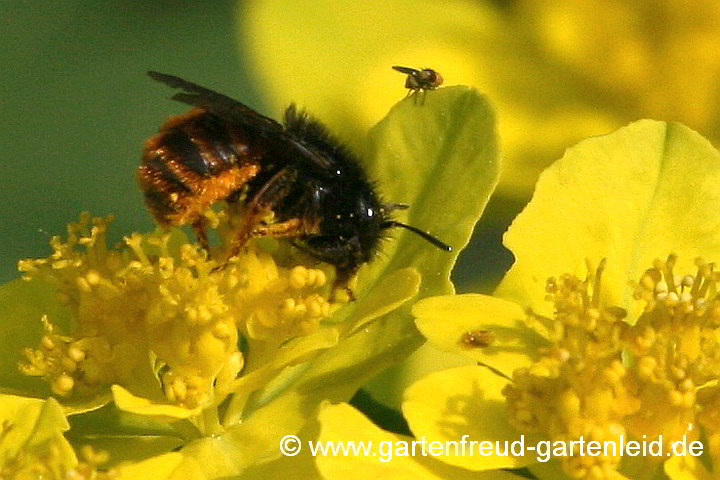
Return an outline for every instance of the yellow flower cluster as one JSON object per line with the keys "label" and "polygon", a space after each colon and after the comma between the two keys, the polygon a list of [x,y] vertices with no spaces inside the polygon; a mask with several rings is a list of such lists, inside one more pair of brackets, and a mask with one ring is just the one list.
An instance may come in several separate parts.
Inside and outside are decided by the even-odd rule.
{"label": "yellow flower cluster", "polygon": [[[556,314],[552,319],[536,318],[535,321],[546,322],[551,334],[552,346],[543,351],[541,359],[530,367],[514,371],[512,382],[503,391],[508,401],[511,423],[520,430],[542,432],[553,440],[570,441],[583,437],[584,441],[613,442],[619,450],[621,441],[663,438],[666,453],[670,444],[686,435],[692,440],[698,437],[697,424],[703,425],[708,433],[712,449],[720,446],[720,308],[716,287],[719,275],[711,265],[698,260],[697,275],[674,275],[675,259],[672,255],[666,262],[656,261],[653,267],[647,270],[636,287],[635,298],[645,302],[645,309],[634,326],[622,320],[626,314],[622,308],[603,306],[600,298],[601,276],[605,263],[583,280],[569,274],[547,282],[548,299],[554,302]],[[581,456],[577,454],[563,459],[565,471],[574,478],[620,478],[616,470],[621,456]]]}
{"label": "yellow flower cluster", "polygon": [[[69,225],[67,242],[57,237],[51,241],[54,252],[49,258],[21,261],[19,267],[29,278],[50,282],[56,287],[61,300],[71,308],[73,323],[70,333],[62,335],[51,320],[45,320],[45,333],[38,348],[26,350],[28,363],[20,366],[24,373],[46,377],[57,395],[92,395],[112,384],[119,384],[137,395],[152,398],[148,385],[161,388],[169,402],[189,408],[220,402],[223,398],[212,398],[216,391],[228,392],[226,388],[247,365],[249,355],[253,365],[260,366],[275,349],[288,339],[317,331],[320,321],[334,311],[336,304],[331,302],[333,271],[292,264],[280,266],[271,254],[250,242],[237,257],[224,264],[208,258],[206,252],[197,246],[183,241],[178,231],[126,236],[124,248],[108,249],[106,235],[109,218],[93,218],[83,213],[79,222]],[[229,228],[219,228],[218,233],[230,234]],[[221,242],[229,243],[230,236],[220,237]]]}
{"label": "yellow flower cluster", "polygon": [[636,291],[636,297],[646,302],[645,310],[634,327],[627,331],[626,349],[633,363],[635,396],[641,401],[642,409],[626,421],[630,434],[663,435],[666,442],[677,440],[686,434],[692,439],[698,436],[696,424],[703,425],[709,437],[711,452],[720,452],[720,399],[718,387],[720,376],[720,301],[717,297],[717,284],[720,273],[714,270],[714,265],[697,260],[697,275],[674,275],[675,258],[671,256],[666,263],[658,262],[644,274]]}
{"label": "yellow flower cluster", "polygon": [[[69,453],[67,443],[60,433],[55,436],[51,436],[44,441],[29,447],[18,449],[14,455],[5,459],[0,467],[0,478],[5,479],[89,480],[111,480],[117,476],[117,472],[112,469],[103,471],[98,469],[110,459],[106,451],[97,451],[89,446],[85,446],[79,450],[83,461],[70,461],[76,457]],[[0,447],[12,433],[16,426],[7,419],[3,424],[0,431]]]}

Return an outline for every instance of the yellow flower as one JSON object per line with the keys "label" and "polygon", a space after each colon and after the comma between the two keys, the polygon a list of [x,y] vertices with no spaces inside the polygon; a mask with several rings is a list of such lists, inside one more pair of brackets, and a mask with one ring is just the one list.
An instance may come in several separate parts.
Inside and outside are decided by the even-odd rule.
{"label": "yellow flower", "polygon": [[[457,443],[466,435],[471,440],[493,442],[490,457],[464,452],[437,456],[436,461],[469,471],[493,471],[500,468],[526,468],[538,478],[650,478],[663,472],[673,478],[707,478],[710,463],[695,457],[680,457],[681,445],[693,446],[714,461],[718,458],[720,352],[720,301],[717,297],[720,273],[710,259],[720,258],[719,213],[716,207],[720,194],[715,186],[720,179],[720,154],[699,135],[680,125],[642,120],[607,136],[587,140],[573,148],[541,176],[533,199],[504,238],[517,260],[493,297],[473,294],[422,299],[412,307],[418,328],[436,347],[477,363],[437,371],[417,381],[406,392],[402,410],[415,439]],[[579,454],[580,442],[598,442],[604,449],[599,455]],[[635,457],[626,453],[644,440],[647,453]],[[520,441],[539,450],[510,448]],[[416,478],[433,478],[434,471]]]}
{"label": "yellow flower", "polygon": [[11,480],[45,479],[52,480],[134,480],[150,471],[155,478],[169,478],[203,480],[203,475],[198,466],[186,461],[183,470],[179,469],[183,459],[180,453],[168,453],[144,461],[131,464],[126,462],[110,468],[106,465],[111,461],[108,451],[98,450],[87,444],[79,448],[77,452],[63,435],[69,428],[62,406],[52,398],[47,400],[0,394],[0,420],[2,424],[0,431],[0,478]]}
{"label": "yellow flower", "polygon": [[107,452],[97,451],[88,445],[80,449],[81,461],[62,434],[70,428],[63,414],[61,406],[53,399],[43,400],[0,394],[0,419],[2,423],[0,430],[0,478],[17,480],[30,479],[69,480],[109,480],[118,478],[118,470],[101,468],[108,460]]}
{"label": "yellow flower", "polygon": [[[233,389],[233,382],[245,365],[245,354],[238,349],[238,336],[242,335],[255,366],[249,365],[246,374],[267,363],[269,355],[290,339],[311,336],[320,330],[319,322],[340,306],[331,300],[331,269],[307,268],[301,265],[280,268],[269,253],[252,244],[222,269],[196,245],[171,243],[172,234],[159,232],[148,235],[134,234],[124,239],[129,250],[111,250],[106,246],[106,234],[109,218],[92,218],[84,213],[79,222],[68,225],[69,237],[66,243],[55,237],[52,242],[54,252],[49,258],[19,262],[28,279],[38,279],[55,286],[58,297],[73,313],[74,325],[71,334],[60,334],[48,318],[44,317],[45,333],[37,349],[27,349],[28,361],[20,366],[25,374],[46,377],[55,395],[81,398],[99,394],[115,383],[141,397],[154,398],[160,393],[147,384],[150,378],[158,377],[166,402],[192,409],[220,404]],[[308,349],[327,348],[317,336],[318,343]]]}
{"label": "yellow flower", "polygon": [[[23,373],[46,381],[45,389],[0,370],[1,385],[23,394],[60,397],[65,413],[74,415],[71,437],[76,448],[85,442],[110,453],[110,466],[129,479],[130,472],[155,478],[151,463],[173,478],[212,478],[236,475],[277,454],[278,442],[285,435],[296,432],[314,418],[322,400],[345,401],[372,376],[402,359],[422,341],[412,322],[407,302],[411,297],[453,292],[448,276],[458,251],[465,243],[496,182],[498,169],[492,115],[485,99],[469,88],[457,87],[433,98],[419,111],[411,100],[398,105],[370,135],[372,174],[381,181],[387,199],[414,204],[399,220],[429,230],[458,249],[453,254],[433,248],[418,236],[397,228],[383,246],[380,257],[360,268],[353,290],[358,300],[348,303],[345,290],[334,291],[335,268],[312,260],[287,243],[264,238],[248,242],[240,254],[222,265],[177,229],[128,236],[116,247],[107,245],[106,235],[110,218],[93,218],[86,213],[68,227],[68,239],[52,238],[53,253],[47,258],[19,262],[28,282],[0,288],[8,303],[0,303],[0,316],[7,319],[8,333],[15,323],[41,327],[32,348],[26,346],[20,368]],[[225,209],[205,212],[222,251],[232,240],[232,229]],[[5,351],[20,350],[18,341],[2,330]],[[458,188],[463,203],[448,202],[446,191]],[[391,181],[400,165],[410,173]],[[457,182],[454,172],[469,174]],[[37,306],[26,299],[40,298]],[[58,302],[44,301],[53,294]],[[435,214],[442,205],[442,220]]]}
{"label": "yellow flower", "polygon": [[[687,275],[675,270],[676,259],[673,255],[665,262],[658,261],[639,278],[632,294],[643,310],[633,326],[625,321],[626,309],[601,302],[604,262],[584,279],[568,274],[547,280],[546,293],[555,313],[549,318],[526,314],[519,305],[495,298],[477,295],[432,298],[419,302],[414,308],[419,328],[438,346],[460,352],[508,377],[489,391],[487,376],[493,374],[481,367],[463,367],[436,374],[415,384],[406,394],[404,410],[414,433],[442,439],[469,434],[474,438],[517,439],[524,433],[555,442],[585,441],[612,442],[617,451],[634,439],[653,443],[666,455],[677,442],[689,444],[700,439],[699,426],[704,430],[712,456],[719,450],[717,385],[720,373],[720,301],[716,297],[720,274],[713,265],[699,260],[696,272]],[[479,409],[494,394],[503,393],[506,411],[497,413],[508,421],[506,432],[498,434],[497,428],[472,419],[471,411],[460,411],[456,427],[440,429],[439,416],[448,419],[447,403],[449,396],[464,397]],[[621,454],[594,456],[586,455],[559,459],[566,474],[573,478],[620,478],[617,471],[630,470]],[[468,388],[453,388],[449,395],[428,400],[431,391],[463,380],[472,385],[475,377],[477,392]],[[480,330],[494,333],[491,343],[480,345],[467,345],[467,332]],[[479,463],[469,457],[447,461],[468,468],[489,468],[493,462]],[[526,465],[527,459],[501,459],[500,467]],[[461,315],[451,326],[440,322],[452,314]],[[663,460],[646,457],[650,469]],[[524,338],[523,352],[513,352],[521,343]],[[516,357],[509,363],[503,356]],[[539,331],[545,344],[540,347]],[[532,325],[533,332],[522,331]]]}

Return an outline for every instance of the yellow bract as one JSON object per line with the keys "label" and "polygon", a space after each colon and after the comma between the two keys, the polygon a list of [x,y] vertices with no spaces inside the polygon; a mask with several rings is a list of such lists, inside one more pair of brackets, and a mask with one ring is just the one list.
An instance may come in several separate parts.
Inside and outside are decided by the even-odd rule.
{"label": "yellow bract", "polygon": [[[412,307],[418,329],[436,346],[446,351],[457,353],[494,368],[509,375],[514,370],[532,363],[534,352],[547,345],[547,339],[526,324],[526,314],[521,307],[514,303],[490,296],[468,294],[451,297],[433,297],[421,300]],[[486,343],[476,344],[468,340],[469,335],[481,336],[485,332],[488,336]]]}
{"label": "yellow bract", "polygon": [[[506,438],[493,428],[498,417],[518,435],[530,433],[552,441],[592,440],[613,442],[617,450],[630,439],[660,440],[666,454],[674,441],[705,439],[710,458],[717,459],[720,448],[720,356],[720,303],[717,297],[720,274],[715,264],[702,259],[720,259],[719,210],[720,155],[707,141],[682,125],[642,120],[610,135],[582,141],[542,175],[533,199],[513,224],[505,239],[517,260],[496,293],[499,298],[476,295],[428,298],[414,307],[417,325],[437,346],[472,357],[481,365],[438,372],[421,380],[408,392],[419,391],[403,408],[415,435],[443,439],[449,426],[457,424],[486,440]],[[666,458],[631,458],[610,452],[606,456],[574,455],[528,466],[539,478],[555,478],[559,467],[572,478],[635,478],[641,470],[651,476]],[[458,415],[450,406],[476,404],[476,411],[494,408],[483,387],[502,380],[503,413]],[[707,472],[700,464],[673,460],[665,468],[679,479],[695,471],[700,479]],[[525,363],[508,367],[494,361],[492,352],[514,347]],[[493,468],[477,458],[442,459],[469,469]],[[468,394],[468,385],[478,385],[476,394]],[[531,329],[540,341],[529,342]]]}
{"label": "yellow bract", "polygon": [[389,433],[375,426],[359,412],[347,404],[323,406],[319,415],[321,430],[317,441],[327,444],[332,441],[336,447],[341,445],[348,447],[351,441],[369,448],[366,454],[362,453],[343,455],[316,455],[316,464],[323,477],[328,480],[340,480],[370,478],[393,480],[399,479],[426,480],[438,480],[451,478],[462,480],[510,480],[518,478],[511,473],[498,470],[486,472],[473,472],[465,471],[445,465],[435,457],[440,453],[439,445],[430,447],[428,439],[420,439]]}
{"label": "yellow bract", "polygon": [[[54,399],[44,400],[8,395],[0,395],[0,479],[47,478],[53,480],[62,480],[72,473],[86,468],[95,472],[94,465],[78,464],[78,460],[72,448],[62,434],[70,428],[61,407]],[[78,474],[78,479],[85,479],[90,477]],[[100,479],[106,478],[100,475]]]}
{"label": "yellow bract", "polygon": [[627,284],[638,280],[645,269],[657,258],[665,258],[672,253],[677,254],[681,271],[693,271],[695,258],[720,258],[720,209],[716,208],[720,201],[720,153],[705,139],[683,125],[645,120],[632,124],[606,136],[588,139],[569,149],[565,155],[541,175],[532,200],[517,218],[504,238],[505,245],[512,251],[516,261],[497,290],[496,295],[516,302],[546,316],[552,315],[551,304],[545,302],[545,280],[562,272],[584,277],[588,260],[597,265],[603,258],[607,258],[607,268],[603,275],[602,299],[606,304],[619,306],[628,310],[628,321],[634,322],[640,312],[632,308],[632,296]]}
{"label": "yellow bract", "polygon": [[[528,313],[527,323],[518,322],[522,309],[497,298],[475,295],[436,297],[421,301],[414,310],[419,324],[439,346],[461,352],[468,347],[481,366],[460,367],[430,374],[407,390],[403,411],[415,435],[435,440],[454,440],[467,433],[473,440],[512,441],[527,433],[556,442],[583,441],[612,442],[617,450],[630,439],[662,440],[663,452],[671,452],[672,442],[699,439],[698,425],[704,429],[713,458],[720,442],[720,393],[718,388],[720,365],[720,301],[717,296],[720,274],[713,266],[698,259],[695,274],[678,271],[676,257],[670,256],[666,262],[655,261],[629,290],[642,311],[634,326],[624,322],[626,310],[600,300],[606,282],[602,278],[605,261],[583,279],[567,274],[547,279],[546,293],[555,313],[546,318]],[[620,478],[622,455],[560,457],[565,472],[573,478]],[[445,462],[475,470],[521,466],[523,459],[503,456],[479,458],[467,455],[439,457]],[[494,366],[492,350],[514,347],[529,360],[512,372],[512,380],[502,375],[503,365]],[[534,328],[542,343],[514,343],[506,339],[532,338],[526,330]],[[467,337],[466,325],[478,325],[486,334]]]}

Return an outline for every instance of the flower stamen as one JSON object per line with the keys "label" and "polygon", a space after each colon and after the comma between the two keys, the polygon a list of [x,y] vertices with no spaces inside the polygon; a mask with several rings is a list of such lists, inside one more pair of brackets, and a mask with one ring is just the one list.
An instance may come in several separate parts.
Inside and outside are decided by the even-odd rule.
{"label": "flower stamen", "polygon": [[[702,425],[711,440],[720,444],[720,334],[720,305],[716,285],[720,275],[712,265],[698,258],[696,275],[676,275],[677,257],[671,254],[665,262],[657,261],[642,276],[635,287],[635,298],[645,303],[643,311],[634,326],[622,321],[626,311],[615,306],[604,306],[600,298],[601,276],[605,266],[605,260],[583,280],[571,275],[547,279],[547,298],[555,304],[555,316],[549,320],[553,325],[553,345],[542,352],[542,357],[533,366],[515,371],[512,383],[505,388],[512,423],[520,429],[547,433],[554,441],[580,438],[619,441],[623,438],[663,439],[667,445],[684,437],[697,438],[696,424]],[[612,478],[619,463],[619,458],[602,457],[586,458],[574,457],[562,460],[566,471],[573,478]]]}
{"label": "flower stamen", "polygon": [[[54,253],[47,259],[20,261],[20,269],[29,278],[37,278],[53,284],[73,314],[74,324],[69,335],[60,335],[50,319],[44,317],[45,333],[38,347],[25,351],[27,362],[19,366],[25,374],[44,377],[58,396],[91,396],[113,384],[119,384],[139,395],[148,387],[147,373],[156,372],[159,387],[169,402],[191,408],[219,403],[216,392],[228,393],[226,388],[245,367],[247,354],[252,356],[254,369],[271,359],[272,352],[289,339],[310,334],[321,328],[320,322],[340,306],[331,300],[334,270],[331,266],[281,265],[270,252],[264,251],[251,242],[222,268],[199,246],[177,241],[178,233],[159,231],[149,235],[135,234],[125,237],[125,250],[113,250],[106,247],[107,226],[112,218],[95,218],[83,213],[79,222],[70,224],[66,243],[56,236],[52,241]],[[226,228],[227,216],[217,217],[218,234],[225,231],[229,238],[220,239],[231,243],[232,228]],[[250,346],[244,353],[237,349],[242,342]],[[283,262],[298,262],[289,256]]]}

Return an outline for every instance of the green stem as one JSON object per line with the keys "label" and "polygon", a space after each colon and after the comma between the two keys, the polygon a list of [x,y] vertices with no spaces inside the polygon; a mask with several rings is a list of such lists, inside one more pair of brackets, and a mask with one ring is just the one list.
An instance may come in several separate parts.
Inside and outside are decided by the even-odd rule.
{"label": "green stem", "polygon": [[204,436],[220,435],[224,430],[220,423],[217,407],[211,407],[204,410],[199,420],[199,427]]}

